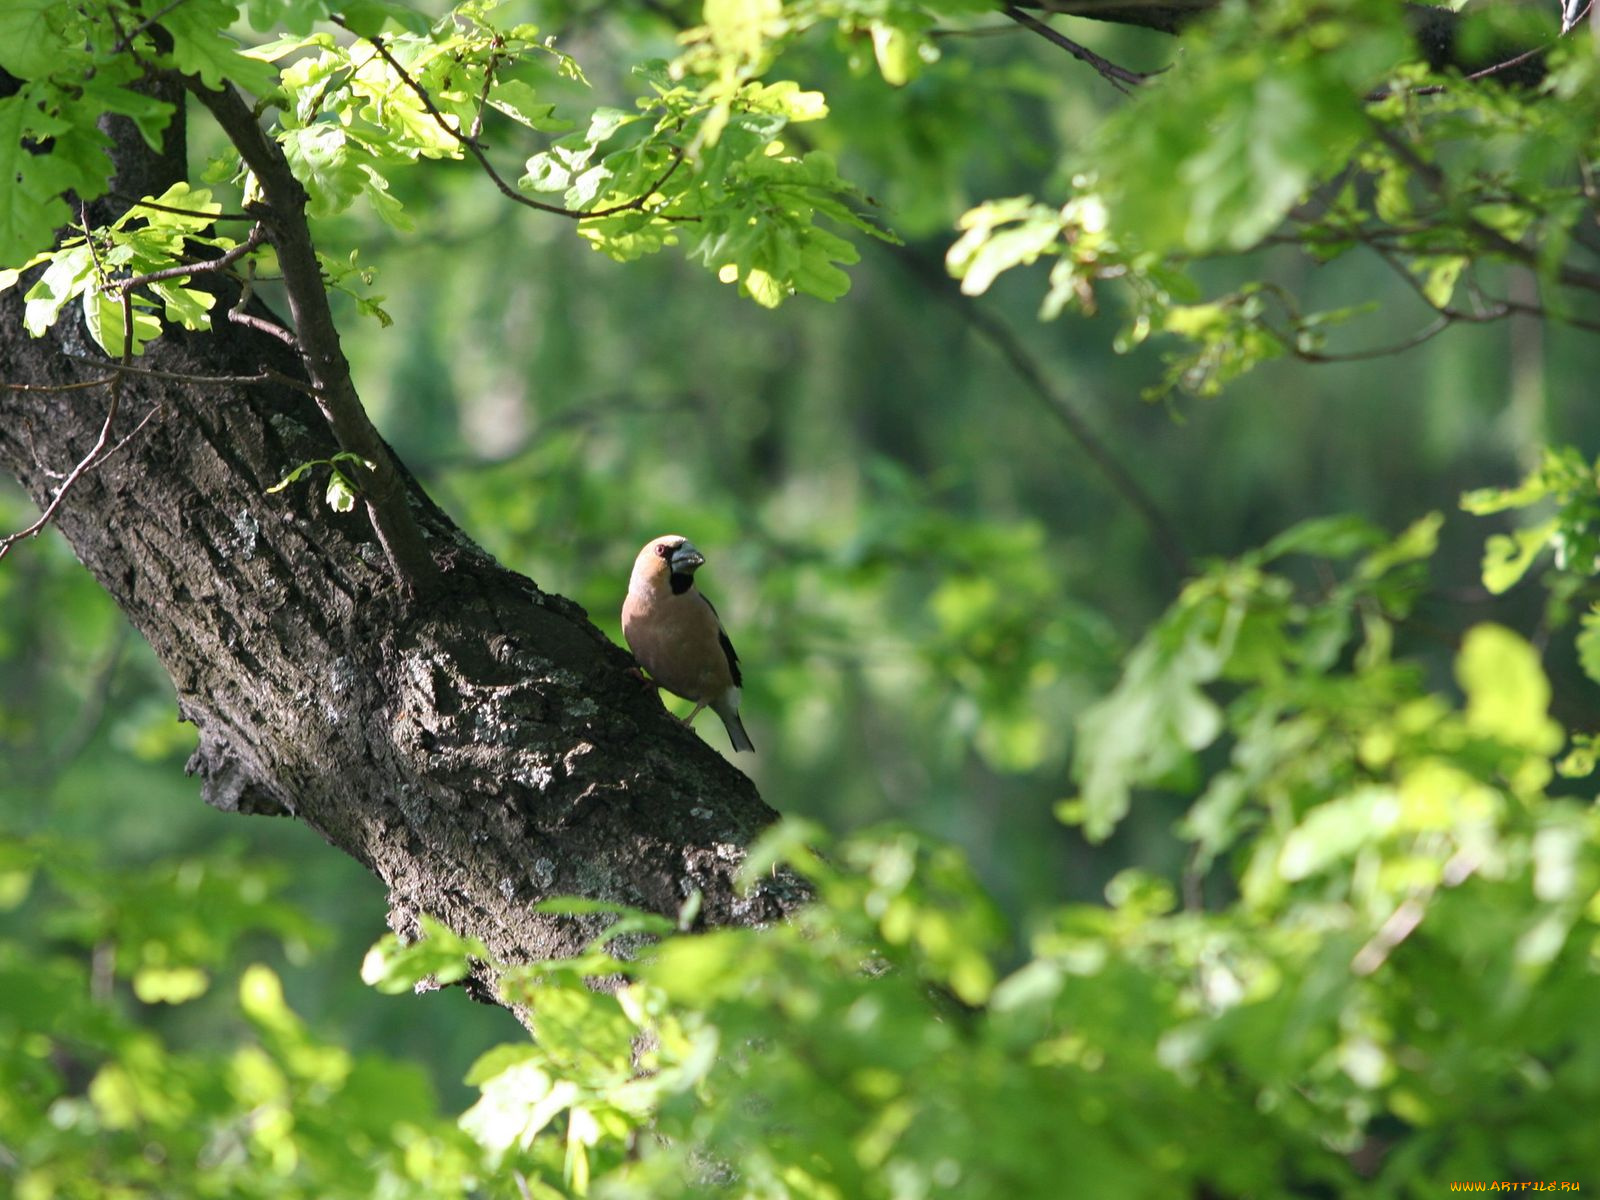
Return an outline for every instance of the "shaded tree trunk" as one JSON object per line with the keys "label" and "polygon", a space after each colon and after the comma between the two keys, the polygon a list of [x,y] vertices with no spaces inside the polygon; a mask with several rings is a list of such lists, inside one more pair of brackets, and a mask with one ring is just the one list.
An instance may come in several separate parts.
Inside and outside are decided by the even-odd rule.
{"label": "shaded tree trunk", "polygon": [[[702,922],[751,924],[779,919],[804,896],[793,881],[779,876],[741,897],[732,882],[748,843],[775,818],[746,777],[680,724],[628,672],[632,660],[593,627],[579,607],[494,562],[406,477],[407,501],[442,574],[426,599],[410,599],[398,588],[363,512],[333,513],[314,479],[269,496],[265,490],[296,465],[337,451],[325,418],[308,394],[286,383],[216,384],[131,375],[125,377],[109,455],[70,488],[55,519],[77,554],[148,641],[173,680],[179,713],[200,730],[193,760],[206,801],[228,811],[293,815],[372,870],[388,888],[393,928],[406,934],[423,911],[486,943],[497,957],[517,961],[570,954],[594,933],[591,923],[530,912],[539,899],[572,893],[671,914],[699,890]],[[0,462],[42,506],[101,433],[111,390],[0,391]],[[219,296],[213,334],[166,333],[137,365],[182,376],[254,376],[265,369],[304,380],[298,357],[277,339],[222,319],[234,296]],[[24,284],[0,296],[0,382],[53,387],[103,374],[64,355],[103,357],[73,315],[36,340],[22,326]],[[181,166],[181,149],[157,155],[116,129],[119,191],[157,193]]]}

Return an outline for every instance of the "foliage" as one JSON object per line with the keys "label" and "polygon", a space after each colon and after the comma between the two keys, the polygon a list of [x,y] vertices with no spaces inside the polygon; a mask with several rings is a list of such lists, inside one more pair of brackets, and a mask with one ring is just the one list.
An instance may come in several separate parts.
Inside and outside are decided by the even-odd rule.
{"label": "foliage", "polygon": [[[1136,758],[1086,738],[1079,765],[1094,783],[1079,809],[1103,834],[1122,814],[1103,797],[1107,774],[1147,783],[1146,760],[1172,765],[1225,733],[1229,761],[1178,786],[1196,798],[1182,826],[1200,872],[1223,857],[1234,863],[1224,903],[1180,906],[1172,883],[1132,870],[1106,889],[1110,907],[1069,905],[1041,918],[1020,965],[1001,973],[1006,930],[956,854],[902,833],[867,834],[819,856],[820,831],[799,823],[778,828],[750,859],[751,873],[784,862],[811,880],[818,900],[796,923],[777,929],[670,935],[632,960],[606,955],[604,935],[586,957],[507,970],[505,994],[533,1011],[532,1043],[493,1050],[471,1072],[484,1094],[462,1123],[529,1194],[809,1196],[1060,1195],[1065,1156],[1075,1189],[1092,1195],[1421,1194],[1451,1179],[1581,1180],[1600,1165],[1582,1117],[1600,1096],[1596,1038],[1572,1018],[1599,1002],[1600,835],[1594,807],[1550,796],[1551,757],[1564,743],[1538,659],[1524,640],[1496,624],[1472,628],[1454,661],[1462,704],[1425,688],[1420,670],[1390,657],[1392,622],[1403,617],[1439,522],[1431,517],[1392,541],[1360,520],[1322,520],[1292,529],[1258,554],[1211,568],[1154,629],[1106,706],[1146,753]],[[1309,598],[1272,566],[1289,555],[1354,557],[1349,577]],[[1136,688],[1185,692],[1206,718],[1140,722]],[[393,965],[411,952],[390,940],[374,952]],[[622,979],[614,993],[591,989],[598,974]]]}
{"label": "foliage", "polygon": [[[320,931],[281,898],[284,873],[253,865],[238,854],[191,859],[146,871],[95,864],[76,846],[51,838],[0,838],[0,909],[19,923],[0,939],[0,1115],[0,1177],[18,1200],[179,1195],[189,1197],[453,1196],[466,1194],[475,1157],[465,1136],[436,1115],[430,1085],[416,1066],[360,1054],[318,1037],[287,1007],[277,973],[258,962],[237,971],[229,1045],[187,1045],[176,1024],[164,1038],[148,1019],[151,1005],[191,1010],[221,969],[233,974],[242,941],[265,933],[300,956]],[[47,947],[20,935],[31,911],[45,913]]]}
{"label": "foliage", "polygon": [[[1094,1195],[1420,1194],[1452,1179],[1582,1180],[1599,1166],[1586,1115],[1600,1099],[1600,1046],[1587,1015],[1600,1001],[1600,835],[1595,807],[1551,794],[1553,758],[1566,743],[1537,654],[1502,625],[1473,626],[1453,660],[1459,703],[1391,654],[1439,528],[1432,516],[1391,540],[1360,519],[1324,519],[1296,526],[1258,552],[1207,568],[1133,653],[1119,687],[1084,720],[1101,731],[1079,743],[1084,795],[1068,812],[1102,836],[1123,817],[1129,789],[1160,784],[1193,798],[1180,830],[1195,855],[1182,885],[1133,869],[1113,879],[1104,905],[1070,904],[1039,915],[1023,949],[958,852],[902,830],[877,830],[831,846],[818,826],[788,821],[751,852],[747,874],[790,868],[809,880],[817,899],[790,925],[685,933],[663,918],[573,900],[546,908],[618,920],[580,957],[501,969],[504,997],[531,1013],[531,1039],[490,1050],[467,1072],[480,1097],[453,1128],[439,1119],[414,1073],[322,1043],[286,1008],[274,974],[254,965],[240,976],[239,1005],[252,1039],[222,1055],[175,1049],[128,1023],[118,979],[144,1004],[190,1004],[219,964],[220,950],[252,928],[300,939],[312,932],[239,862],[197,862],[127,878],[88,866],[71,848],[35,840],[6,843],[0,894],[13,910],[46,880],[65,897],[53,926],[65,949],[41,960],[6,945],[9,1006],[0,1126],[20,1196],[85,1195],[160,1185],[194,1195],[809,1196],[1059,1195],[1066,1154],[1075,1190]],[[485,949],[431,922],[421,942],[381,941],[362,973],[384,992],[457,978]],[[1304,557],[1349,564],[1308,591],[1289,567]],[[657,940],[622,958],[609,948],[643,932]],[[1194,755],[1217,742],[1228,752],[1201,765]],[[109,975],[91,988],[86,951]]]}
{"label": "foliage", "polygon": [[325,501],[335,512],[349,512],[353,507],[358,490],[357,486],[339,466],[341,462],[372,469],[373,464],[350,452],[340,452],[327,459],[314,460],[300,464],[283,477],[279,482],[266,490],[269,495],[282,491],[317,467],[326,466],[329,470],[329,480],[325,493]]}
{"label": "foliage", "polygon": [[[752,77],[763,35],[739,5],[712,7],[704,41],[673,61],[640,65],[645,92],[633,111],[601,106],[576,123],[557,112],[562,80],[582,80],[578,64],[529,23],[501,23],[494,0],[473,0],[435,23],[399,6],[371,4],[337,14],[321,3],[251,4],[247,16],[258,31],[281,21],[289,32],[258,46],[242,47],[224,33],[241,17],[241,5],[223,0],[184,4],[152,20],[121,0],[106,0],[59,19],[32,12],[24,32],[34,45],[61,43],[63,54],[11,51],[0,64],[24,83],[0,104],[14,127],[7,167],[19,180],[8,211],[0,215],[0,285],[16,284],[22,271],[48,262],[48,271],[29,291],[29,329],[39,334],[80,294],[91,316],[118,308],[114,296],[195,253],[179,236],[208,226],[220,210],[200,188],[148,199],[186,214],[137,207],[112,225],[57,243],[54,232],[69,220],[62,193],[95,200],[108,186],[107,140],[94,123],[104,111],[132,115],[154,145],[172,111],[135,87],[144,66],[176,71],[192,91],[241,87],[276,118],[272,133],[307,195],[310,215],[326,219],[364,197],[385,220],[404,228],[411,220],[391,190],[396,173],[420,161],[474,156],[493,172],[477,141],[487,117],[503,118],[531,135],[582,127],[528,157],[521,179],[500,185],[532,207],[573,219],[591,246],[624,261],[681,242],[689,256],[769,308],[796,291],[835,300],[849,285],[838,264],[856,261],[856,249],[821,222],[869,236],[885,236],[855,211],[861,200],[824,152],[792,153],[779,138],[788,125],[825,116],[824,98],[789,81],[761,82]],[[194,330],[210,327],[205,296],[176,282],[154,284],[169,319]],[[258,182],[240,157],[222,156],[205,171],[208,183],[237,185],[245,209],[260,198]],[[103,316],[90,327],[107,354],[122,352]],[[160,330],[155,317],[141,313],[136,351]],[[329,20],[356,37],[342,41],[315,26]],[[212,237],[190,241],[230,251],[232,239]],[[270,253],[253,252],[251,266],[270,267]],[[536,198],[558,193],[560,205]]]}
{"label": "foliage", "polygon": [[[584,105],[581,66],[546,33],[493,0],[469,0],[436,22],[400,4],[360,4],[343,11],[318,0],[186,3],[152,20],[120,0],[107,0],[60,15],[30,3],[11,17],[15,36],[0,65],[24,82],[0,107],[14,133],[8,165],[19,181],[0,220],[0,260],[14,269],[49,261],[50,275],[32,288],[30,328],[43,327],[80,293],[110,354],[111,293],[148,264],[126,250],[90,258],[89,245],[118,242],[122,224],[52,245],[68,214],[60,195],[100,196],[107,185],[100,112],[126,113],[154,140],[172,112],[134,87],[143,65],[176,71],[196,90],[235,85],[256,96],[317,217],[334,216],[364,198],[386,222],[412,227],[395,187],[406,167],[430,160],[476,158],[510,197],[573,220],[589,245],[623,262],[673,246],[767,307],[799,292],[832,301],[845,293],[859,238],[891,237],[862,213],[871,204],[799,127],[830,115],[824,93],[776,73],[788,64],[815,72],[814,51],[824,31],[849,68],[901,89],[949,65],[938,33],[965,32],[992,9],[978,1],[736,0],[705,4],[701,23],[681,32],[677,56],[637,64],[636,95],[628,106]],[[1365,249],[1406,281],[1437,318],[1399,345],[1416,344],[1457,321],[1495,320],[1528,307],[1502,293],[1495,264],[1535,271],[1548,298],[1535,310],[1588,327],[1581,308],[1600,280],[1582,267],[1597,121],[1594,57],[1571,37],[1548,48],[1534,84],[1500,76],[1527,56],[1466,75],[1428,68],[1397,7],[1386,0],[1277,0],[1266,6],[1229,0],[1185,36],[1185,53],[1061,164],[1072,185],[1064,200],[988,199],[968,212],[948,263],[969,294],[983,293],[1007,269],[1053,259],[1043,314],[1094,310],[1112,289],[1128,312],[1124,348],[1161,333],[1183,341],[1161,386],[1211,395],[1245,371],[1282,354],[1327,361],[1329,331],[1362,315],[1367,305],[1308,311],[1291,290],[1261,279],[1208,296],[1197,266],[1205,258],[1282,242],[1322,263]],[[1556,13],[1543,22],[1482,15],[1466,19],[1455,40],[1469,54],[1551,35]],[[499,176],[483,148],[487,127],[546,146],[526,155],[520,177]],[[158,289],[167,320],[202,329],[210,319],[200,293],[176,283]],[[247,208],[257,184],[235,155],[224,153],[205,172],[208,184],[236,184]],[[222,32],[245,18],[271,40],[243,46]],[[158,331],[155,312],[141,312],[137,347]],[[180,261],[169,237],[160,264]],[[234,243],[215,236],[195,243],[225,249]]]}
{"label": "foliage", "polygon": [[[1333,361],[1328,331],[1371,310],[1370,304],[1307,313],[1291,291],[1261,279],[1206,297],[1201,266],[1206,258],[1272,244],[1293,245],[1321,264],[1365,249],[1406,282],[1435,318],[1402,341],[1390,337],[1391,353],[1432,337],[1456,321],[1495,320],[1519,310],[1498,281],[1505,266],[1534,271],[1547,298],[1536,310],[1592,328],[1581,314],[1600,280],[1575,264],[1592,220],[1593,194],[1586,179],[1597,154],[1593,55],[1586,44],[1565,42],[1548,49],[1549,73],[1537,87],[1508,86],[1490,70],[1481,79],[1435,74],[1415,61],[1400,8],[1381,0],[1327,4],[1291,1],[1269,4],[1224,3],[1169,72],[1110,120],[1073,161],[1073,192],[1063,205],[1018,198],[985,202],[968,213],[948,261],[968,294],[982,294],[1002,272],[1049,257],[1053,262],[1041,313],[1052,318],[1069,308],[1092,313],[1106,290],[1119,292],[1129,315],[1120,343],[1128,348],[1162,332],[1191,343],[1176,352],[1159,392],[1179,388],[1209,397],[1260,362],[1290,353],[1307,361]],[[1557,13],[1549,11],[1549,25],[1491,26],[1492,16],[1473,15],[1460,35],[1464,45],[1550,37]],[[1385,352],[1369,345],[1357,357]]]}

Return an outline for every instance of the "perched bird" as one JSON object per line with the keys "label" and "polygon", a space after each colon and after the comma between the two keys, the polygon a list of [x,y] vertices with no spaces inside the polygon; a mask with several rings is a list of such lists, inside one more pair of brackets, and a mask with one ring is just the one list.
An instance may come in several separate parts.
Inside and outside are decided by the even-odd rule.
{"label": "perched bird", "polygon": [[643,546],[635,561],[622,613],[623,634],[632,652],[656,685],[696,704],[684,723],[689,725],[703,708],[709,707],[722,719],[735,752],[754,749],[739,717],[741,675],[739,660],[712,604],[694,586],[694,572],[706,561],[699,551],[681,535],[664,535]]}

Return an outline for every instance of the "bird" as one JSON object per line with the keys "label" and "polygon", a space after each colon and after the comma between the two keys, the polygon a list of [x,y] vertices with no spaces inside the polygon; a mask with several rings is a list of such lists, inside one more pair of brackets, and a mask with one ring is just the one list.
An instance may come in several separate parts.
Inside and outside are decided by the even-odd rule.
{"label": "bird", "polygon": [[739,658],[711,602],[695,586],[695,571],[706,562],[700,551],[685,537],[671,533],[651,540],[637,554],[622,611],[622,630],[629,647],[654,684],[696,705],[682,723],[689,724],[707,706],[722,719],[734,751],[754,751],[754,746],[744,728],[739,713],[742,679]]}

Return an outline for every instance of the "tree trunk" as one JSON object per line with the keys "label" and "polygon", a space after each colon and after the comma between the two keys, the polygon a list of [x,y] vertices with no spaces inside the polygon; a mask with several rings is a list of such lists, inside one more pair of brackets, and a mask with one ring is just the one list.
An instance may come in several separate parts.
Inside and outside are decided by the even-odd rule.
{"label": "tree trunk", "polygon": [[[199,728],[199,748],[190,762],[209,804],[238,813],[292,814],[371,869],[389,888],[391,926],[405,934],[426,911],[510,962],[571,954],[594,932],[593,923],[531,912],[533,902],[570,893],[672,914],[698,889],[703,922],[752,924],[778,919],[804,898],[801,886],[780,875],[739,896],[732,880],[750,841],[775,818],[747,778],[677,722],[628,670],[632,660],[590,624],[581,608],[494,562],[405,476],[409,504],[442,575],[436,594],[414,601],[398,589],[362,509],[338,515],[322,501],[324,475],[266,494],[291,467],[336,452],[325,418],[307,393],[284,383],[203,383],[127,375],[110,444],[119,447],[71,486],[54,519],[79,556],[151,645],[175,684],[179,714]],[[0,390],[0,462],[42,506],[101,434],[111,388],[68,391]],[[165,333],[138,366],[185,376],[305,375],[294,352],[271,336],[226,322],[231,295],[219,297],[212,334]],[[22,326],[24,283],[0,296],[0,383],[57,386],[106,374],[63,355],[103,357],[73,315],[36,340]],[[152,156],[137,138],[117,138],[118,179],[139,179],[137,195],[159,191],[180,155]]]}

